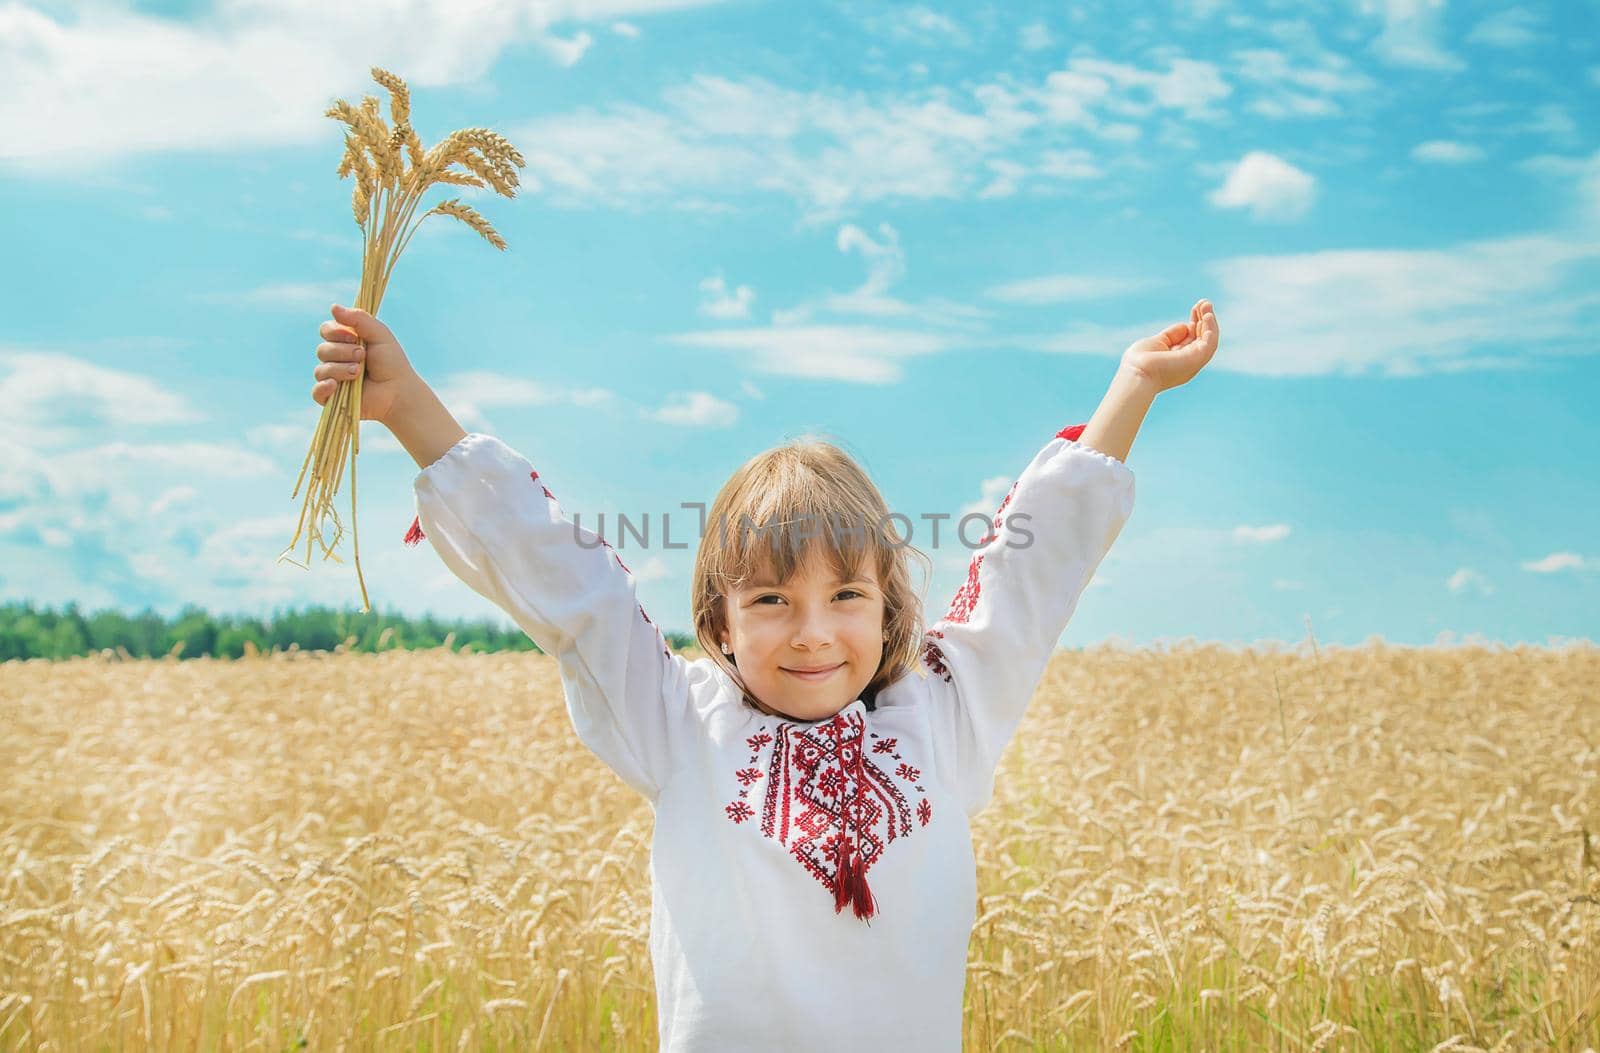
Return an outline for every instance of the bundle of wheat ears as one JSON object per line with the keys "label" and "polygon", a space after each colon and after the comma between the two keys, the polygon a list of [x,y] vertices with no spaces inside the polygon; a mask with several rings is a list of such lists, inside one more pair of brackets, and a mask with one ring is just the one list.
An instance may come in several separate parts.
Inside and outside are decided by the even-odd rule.
{"label": "bundle of wheat ears", "polygon": [[[433,185],[488,187],[510,199],[519,185],[517,170],[525,165],[523,157],[507,140],[484,127],[455,130],[426,152],[410,121],[410,93],[402,78],[375,66],[370,74],[391,96],[392,129],[382,120],[377,97],[365,96],[359,109],[340,99],[325,114],[347,125],[346,149],[336,174],[356,177],[352,205],[355,221],[365,234],[362,277],[354,306],[375,316],[396,262],[421,221],[434,214],[452,216],[469,225],[497,249],[504,250],[507,244],[480,213],[455,198],[439,203],[412,223],[412,217],[423,194]],[[352,380],[342,381],[324,406],[291,499],[308,483],[296,535],[279,558],[309,569],[313,539],[322,547],[325,559],[339,560],[334,550],[344,532],[333,504],[349,456],[352,544],[364,613],[371,609],[360,566],[356,514],[356,477],[363,370]],[[289,557],[306,531],[306,564],[301,564]],[[322,526],[330,517],[335,528],[331,540],[325,538]]]}

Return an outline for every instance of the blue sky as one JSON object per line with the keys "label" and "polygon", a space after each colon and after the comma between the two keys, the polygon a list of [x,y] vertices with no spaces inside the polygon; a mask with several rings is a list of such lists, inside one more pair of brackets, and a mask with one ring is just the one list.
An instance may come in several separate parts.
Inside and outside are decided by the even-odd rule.
{"label": "blue sky", "polygon": [[[824,434],[859,457],[894,508],[912,515],[988,511],[1056,429],[1089,420],[1127,344],[1214,300],[1223,346],[1196,381],[1158,396],[1132,449],[1136,510],[1084,596],[1062,643],[1305,640],[1308,623],[1321,644],[1594,638],[1600,626],[1597,327],[1600,305],[1600,3],[1504,6],[1394,0],[1324,6],[1167,3],[1133,17],[1127,5],[773,3],[627,0],[422,2],[7,3],[0,6],[0,546],[0,598],[173,611],[191,601],[221,612],[360,602],[351,564],[277,565],[300,508],[289,496],[319,412],[308,396],[319,322],[356,295],[361,250],[329,103],[382,92],[367,73],[376,64],[406,77],[423,141],[475,124],[504,133],[528,159],[517,198],[451,188],[492,220],[511,247],[500,254],[458,222],[430,218],[402,257],[379,312],[467,427],[499,435],[532,459],[568,511],[655,521],[651,549],[623,546],[647,609],[667,628],[686,629],[692,550],[660,547],[660,515],[711,497],[743,460],[790,437]],[[422,547],[401,545],[413,514],[411,459],[369,423],[358,470],[363,567],[375,606],[472,618],[497,613]],[[942,613],[971,553],[943,537],[928,594],[929,617]]]}

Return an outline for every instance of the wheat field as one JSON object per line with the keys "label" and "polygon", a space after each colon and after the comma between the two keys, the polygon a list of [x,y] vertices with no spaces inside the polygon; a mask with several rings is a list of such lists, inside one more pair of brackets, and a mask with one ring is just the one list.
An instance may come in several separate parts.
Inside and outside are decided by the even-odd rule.
{"label": "wheat field", "polygon": [[[113,657],[0,664],[0,1048],[48,1050],[646,1050],[657,1046],[648,955],[650,808],[580,746],[567,721],[553,659],[537,654],[463,654],[442,649],[420,653],[291,653],[229,661],[122,661]],[[981,903],[968,959],[966,1050],[1587,1050],[1600,1044],[1600,648],[1314,648],[1295,649],[1236,651],[1209,644],[1057,653],[1001,769],[995,802],[973,822]]]}

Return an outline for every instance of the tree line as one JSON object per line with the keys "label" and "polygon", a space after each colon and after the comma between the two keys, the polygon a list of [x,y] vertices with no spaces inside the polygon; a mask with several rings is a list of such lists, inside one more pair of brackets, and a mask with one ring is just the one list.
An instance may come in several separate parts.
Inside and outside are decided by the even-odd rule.
{"label": "tree line", "polygon": [[[345,644],[351,651],[410,650],[449,646],[455,650],[492,651],[541,651],[519,627],[505,628],[492,621],[439,620],[431,616],[416,618],[374,610],[368,613],[320,607],[281,611],[264,618],[214,614],[190,605],[169,620],[150,609],[134,615],[111,609],[86,614],[73,602],[58,611],[23,601],[0,604],[0,661],[35,658],[60,659],[106,652],[141,658],[175,656],[185,659],[206,656],[229,658],[278,651],[331,651]],[[666,632],[665,637],[675,650],[695,646],[692,634]]]}

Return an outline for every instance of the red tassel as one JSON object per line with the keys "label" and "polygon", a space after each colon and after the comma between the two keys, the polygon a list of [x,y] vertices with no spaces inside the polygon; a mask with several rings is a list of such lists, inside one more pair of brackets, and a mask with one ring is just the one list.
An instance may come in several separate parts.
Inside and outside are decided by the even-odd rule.
{"label": "red tassel", "polygon": [[1059,432],[1056,437],[1074,441],[1076,441],[1085,429],[1087,424],[1079,424],[1066,427]]}
{"label": "red tassel", "polygon": [[404,537],[404,543],[408,546],[414,546],[424,539],[425,536],[420,526],[420,518],[417,517]]}
{"label": "red tassel", "polygon": [[836,902],[836,913],[840,913],[847,904],[851,905],[855,916],[864,920],[874,916],[876,912],[875,902],[867,882],[864,869],[859,864],[848,842],[843,840],[839,843],[835,890]]}

